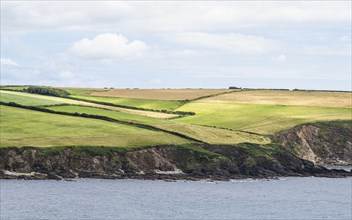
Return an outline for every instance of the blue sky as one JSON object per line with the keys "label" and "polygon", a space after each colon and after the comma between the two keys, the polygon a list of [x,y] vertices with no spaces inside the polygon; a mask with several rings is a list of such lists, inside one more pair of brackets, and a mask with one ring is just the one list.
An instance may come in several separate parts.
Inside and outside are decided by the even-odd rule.
{"label": "blue sky", "polygon": [[109,87],[124,88],[129,87],[152,88],[225,88],[229,86],[272,88],[287,88],[351,90],[351,1],[323,1],[245,2],[241,1],[207,2],[127,2],[120,1],[100,2],[47,2],[43,1],[31,2],[1,1],[1,84],[28,84],[83,87]]}

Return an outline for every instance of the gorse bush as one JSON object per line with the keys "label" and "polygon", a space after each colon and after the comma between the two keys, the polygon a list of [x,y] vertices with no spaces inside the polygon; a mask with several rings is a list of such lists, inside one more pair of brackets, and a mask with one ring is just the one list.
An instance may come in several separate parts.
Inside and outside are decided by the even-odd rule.
{"label": "gorse bush", "polygon": [[36,86],[29,86],[28,88],[24,89],[25,92],[37,94],[53,96],[62,97],[66,97],[70,95],[70,93],[66,91],[61,89],[48,87]]}

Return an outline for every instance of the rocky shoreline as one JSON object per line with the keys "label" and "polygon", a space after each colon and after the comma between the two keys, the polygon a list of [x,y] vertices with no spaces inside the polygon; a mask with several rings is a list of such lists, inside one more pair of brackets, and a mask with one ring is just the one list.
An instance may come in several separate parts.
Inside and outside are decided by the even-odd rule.
{"label": "rocky shoreline", "polygon": [[335,121],[333,122],[323,122],[301,125],[279,133],[271,137],[272,143],[264,145],[245,143],[234,145],[213,145],[201,143],[176,146],[155,146],[131,149],[126,149],[110,147],[75,146],[67,147],[7,147],[0,148],[0,179],[64,179],[87,178],[122,179],[128,178],[132,179],[199,180],[203,179],[222,180],[252,178],[272,178],[292,176],[343,177],[352,177],[352,170],[348,171],[341,169],[330,169],[323,167],[332,165],[347,166],[352,166],[352,121]]}
{"label": "rocky shoreline", "polygon": [[[95,152],[83,151],[90,147],[75,149],[78,147],[64,147],[48,152],[43,152],[43,148],[28,147],[18,148],[2,148],[0,152],[1,156],[0,167],[0,179],[33,179],[37,180],[50,179],[56,180],[82,178],[119,179],[168,180],[201,180],[205,179],[216,180],[223,180],[253,178],[274,178],[291,176],[304,177],[310,176],[323,177],[351,177],[352,173],[344,170],[329,169],[300,158],[285,150],[272,152],[270,156],[251,153],[250,147],[233,146],[203,145],[201,149],[206,149],[204,153],[187,148],[176,146],[159,146],[127,152],[122,152],[113,149],[97,148]],[[209,155],[208,151],[214,153]]]}

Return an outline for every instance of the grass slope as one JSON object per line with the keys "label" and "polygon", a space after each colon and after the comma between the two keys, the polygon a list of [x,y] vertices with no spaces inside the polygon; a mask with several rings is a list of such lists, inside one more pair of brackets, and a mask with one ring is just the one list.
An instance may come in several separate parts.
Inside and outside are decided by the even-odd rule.
{"label": "grass slope", "polygon": [[76,105],[89,106],[103,108],[115,110],[126,112],[137,115],[145,115],[150,117],[161,118],[166,118],[179,117],[175,114],[170,114],[159,112],[155,112],[139,110],[125,108],[117,107],[106,105],[91,103],[88,101],[79,101],[71,99],[49,96],[33,94],[23,92],[19,92],[0,90],[0,101],[7,102],[14,102],[22,105],[39,106],[47,105],[68,104],[72,104]]}
{"label": "grass slope", "polygon": [[105,91],[103,90],[86,89],[74,89],[60,88],[66,90],[68,92],[72,95],[88,95],[94,92]]}
{"label": "grass slope", "polygon": [[232,90],[224,89],[106,89],[108,90],[91,93],[92,96],[118,97],[123,98],[149,99],[158,100],[190,100],[205,96],[226,92]]}
{"label": "grass slope", "polygon": [[241,104],[218,102],[193,102],[183,106],[177,110],[186,111],[192,111],[196,112],[196,115],[177,119],[174,119],[179,122],[198,124],[203,125],[216,126],[226,128],[235,129],[259,133],[262,134],[272,134],[281,130],[290,128],[296,125],[308,122],[335,120],[351,120],[352,113],[350,108],[313,107],[309,106],[296,106],[274,105]]}
{"label": "grass slope", "polygon": [[62,98],[57,97],[40,95],[21,92],[17,92],[11,91],[0,90],[0,101],[7,102],[15,102],[19,104],[26,105],[38,106],[43,105],[52,105],[65,103],[70,104],[76,104],[80,103],[78,101]]}
{"label": "grass slope", "polygon": [[244,91],[233,93],[225,94],[204,99],[199,102],[227,102],[247,104],[260,104],[283,105],[310,106],[331,107],[352,108],[352,92],[329,92],[307,91],[300,91],[260,90],[250,90],[248,91]]}
{"label": "grass slope", "polygon": [[177,108],[182,105],[183,101],[171,100],[158,100],[142,99],[128,98],[106,97],[93,96],[81,95],[72,95],[71,97],[82,99],[89,101],[96,101],[115,104],[126,106],[130,106],[135,107],[148,109],[163,110],[173,110]]}
{"label": "grass slope", "polygon": [[84,113],[89,114],[106,116],[114,119],[150,125],[158,128],[176,132],[211,144],[235,144],[243,142],[260,143],[269,143],[270,141],[266,138],[262,136],[239,132],[196,125],[180,123],[174,121],[159,119],[115,111],[101,109],[88,107],[76,106],[57,106],[53,107],[48,107],[48,109],[59,111],[69,112],[74,113]]}
{"label": "grass slope", "polygon": [[1,135],[0,140],[0,147],[9,146],[36,146],[40,147],[57,146],[97,146],[132,147],[158,145],[169,144],[182,144],[189,143],[189,141],[166,133],[153,131],[130,126],[107,122],[99,120],[59,115],[28,110],[5,106],[1,105],[0,124]]}

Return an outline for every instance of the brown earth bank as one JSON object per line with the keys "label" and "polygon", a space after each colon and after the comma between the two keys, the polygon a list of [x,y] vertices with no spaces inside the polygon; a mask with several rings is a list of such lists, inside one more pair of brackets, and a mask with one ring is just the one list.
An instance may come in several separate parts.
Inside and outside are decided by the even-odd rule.
{"label": "brown earth bank", "polygon": [[308,176],[331,177],[343,177],[352,176],[352,172],[340,170],[330,170],[298,157],[289,151],[279,147],[272,148],[269,146],[263,147],[253,144],[242,144],[233,146],[209,145],[177,146],[162,146],[152,147],[130,151],[126,151],[116,148],[94,147],[69,147],[47,148],[24,147],[20,148],[10,147],[0,149],[0,179],[50,179],[95,178],[122,179],[121,178],[176,180],[180,179],[197,180],[202,179],[225,180],[243,178],[272,178],[284,176]]}
{"label": "brown earth bank", "polygon": [[285,147],[285,149],[291,151],[297,156],[318,165],[330,165],[341,166],[352,165],[352,121],[334,121],[330,122],[319,122],[300,125],[286,131],[281,132],[272,137],[272,140]]}

